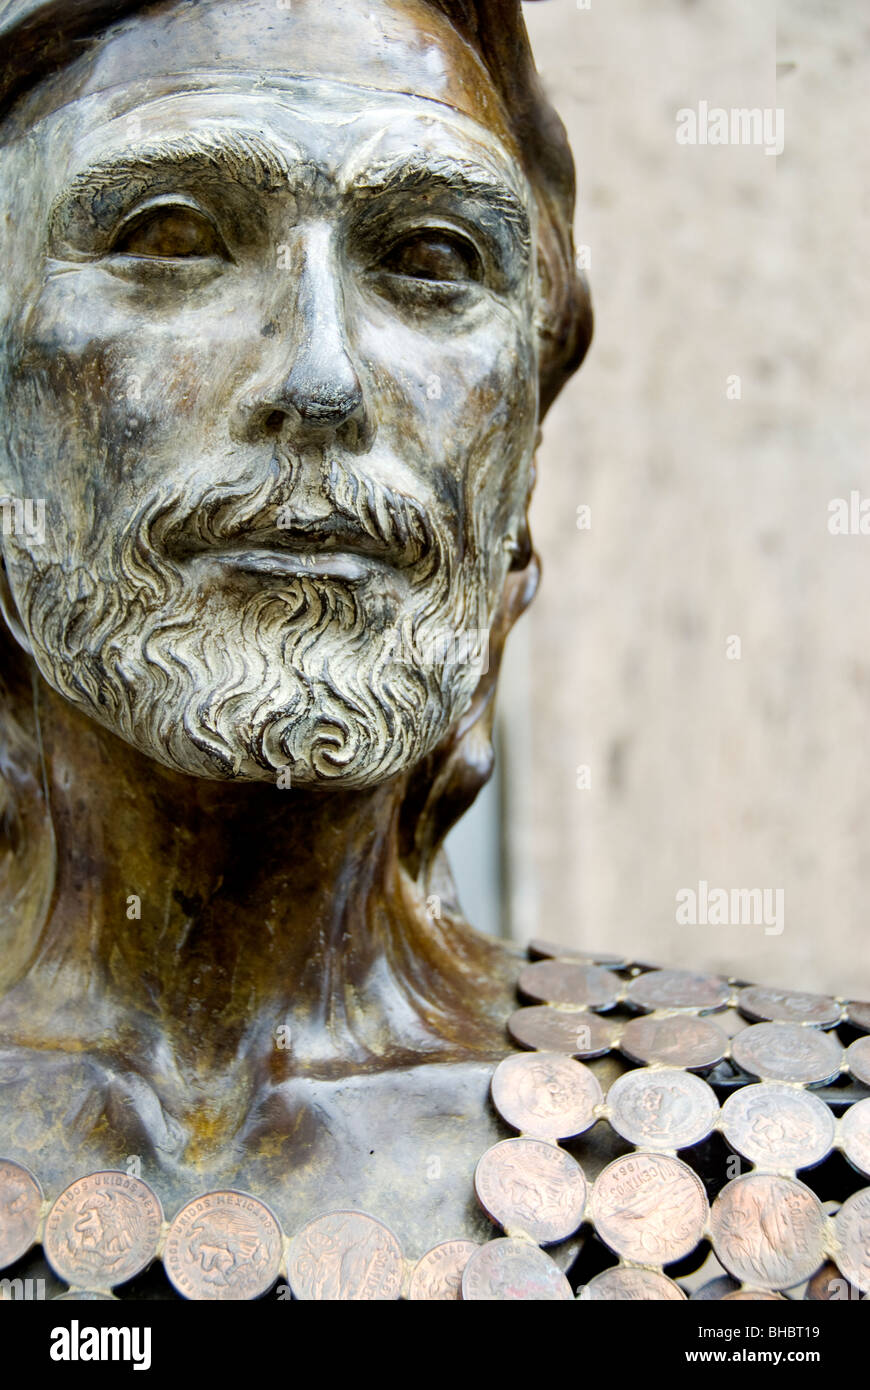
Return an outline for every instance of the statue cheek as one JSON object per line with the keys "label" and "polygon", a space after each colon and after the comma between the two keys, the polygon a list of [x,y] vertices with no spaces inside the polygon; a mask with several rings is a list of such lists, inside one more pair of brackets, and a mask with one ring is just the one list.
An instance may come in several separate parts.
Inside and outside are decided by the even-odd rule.
{"label": "statue cheek", "polygon": [[140,333],[139,341],[110,317],[97,329],[84,322],[68,329],[50,307],[39,306],[15,341],[8,375],[7,417],[12,423],[9,458],[0,459],[0,471],[27,472],[29,487],[40,487],[40,495],[110,492],[123,495],[147,470],[150,457],[156,467],[170,448],[175,461],[180,449],[189,454],[203,450],[209,433],[219,429],[216,375],[199,343],[164,337],[160,343]]}
{"label": "statue cheek", "polygon": [[125,474],[120,455],[131,449],[138,451],[153,432],[162,405],[150,399],[143,375],[130,370],[130,362],[114,342],[96,339],[71,344],[58,339],[31,337],[26,343],[10,390],[9,411],[13,426],[10,436],[11,452],[20,470],[28,469],[31,486],[40,485],[49,495],[99,491],[105,483],[116,489]]}
{"label": "statue cheek", "polygon": [[195,315],[156,315],[149,318],[133,312],[121,289],[96,267],[84,267],[69,273],[51,275],[36,300],[21,312],[12,334],[11,389],[16,393],[15,408],[26,413],[28,404],[43,411],[50,426],[52,415],[63,418],[65,430],[73,436],[79,431],[110,446],[142,440],[151,433],[176,431],[185,419],[199,415],[212,422],[230,371],[225,329]]}
{"label": "statue cheek", "polygon": [[377,314],[353,324],[358,356],[364,364],[380,431],[395,432],[400,457],[419,460],[430,469],[442,462],[460,477],[477,452],[530,453],[537,424],[537,359],[528,321],[501,304],[490,301],[468,319],[461,314],[444,322],[400,322]]}

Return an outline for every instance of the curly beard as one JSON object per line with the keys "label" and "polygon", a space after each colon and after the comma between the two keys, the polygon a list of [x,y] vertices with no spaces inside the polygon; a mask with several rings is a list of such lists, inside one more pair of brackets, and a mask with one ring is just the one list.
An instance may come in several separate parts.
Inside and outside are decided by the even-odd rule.
{"label": "curly beard", "polygon": [[189,568],[166,557],[182,536],[212,545],[253,530],[287,505],[287,490],[271,469],[268,478],[213,490],[193,499],[177,490],[149,498],[121,536],[89,537],[87,554],[64,560],[75,551],[53,522],[46,546],[28,550],[16,542],[6,554],[17,607],[40,672],[59,693],[145,754],[186,775],[305,784],[338,783],[349,788],[369,787],[414,764],[431,751],[468,707],[482,671],[477,635],[487,631],[493,585],[502,583],[475,534],[462,544],[463,566],[452,574],[451,543],[418,502],[335,465],[327,482],[333,509],[401,557],[401,587],[389,583],[378,592],[376,572],[361,585],[311,574],[254,582],[192,584]]}

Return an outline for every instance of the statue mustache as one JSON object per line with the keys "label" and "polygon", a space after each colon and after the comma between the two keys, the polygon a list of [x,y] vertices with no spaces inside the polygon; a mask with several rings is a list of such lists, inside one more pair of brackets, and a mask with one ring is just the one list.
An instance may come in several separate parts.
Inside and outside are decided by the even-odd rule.
{"label": "statue mustache", "polygon": [[316,488],[303,488],[299,455],[278,459],[277,450],[264,477],[246,476],[233,483],[211,484],[192,498],[189,489],[162,496],[156,507],[146,507],[144,519],[150,546],[178,562],[197,554],[244,545],[290,546],[298,543],[321,544],[376,554],[399,569],[416,569],[415,581],[422,582],[449,555],[449,540],[422,502],[341,461],[330,460],[318,468]]}

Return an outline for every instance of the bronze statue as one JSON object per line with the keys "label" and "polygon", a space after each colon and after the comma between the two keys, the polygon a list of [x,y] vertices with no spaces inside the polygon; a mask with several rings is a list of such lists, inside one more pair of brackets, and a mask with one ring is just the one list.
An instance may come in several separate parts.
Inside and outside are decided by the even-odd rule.
{"label": "bronze statue", "polygon": [[[526,520],[541,418],[587,348],[592,315],[572,251],[573,167],[561,125],[542,95],[515,0],[199,0],[14,1],[1,8],[3,245],[0,498],[44,503],[44,526],[4,525],[0,704],[0,1157],[32,1168],[52,1202],[73,1181],[102,1169],[135,1172],[158,1192],[167,1217],[210,1189],[239,1189],[267,1203],[288,1235],[322,1212],[360,1210],[389,1225],[410,1260],[444,1240],[485,1241],[493,1230],[471,1187],[479,1155],[512,1132],[488,1101],[494,1066],[514,1049],[506,1030],[521,962],[514,949],[475,933],[458,906],[440,844],[491,772],[493,701],[504,639],[536,590],[538,571]],[[193,1235],[212,1285],[257,1241],[239,1215],[232,1248],[216,1255],[205,1215]],[[600,1124],[582,1159],[589,1178],[628,1146]],[[82,1239],[96,1245],[115,1196],[91,1192]],[[591,1065],[605,1084],[627,1066],[609,1057]],[[577,1247],[553,1246],[563,1268]]]}

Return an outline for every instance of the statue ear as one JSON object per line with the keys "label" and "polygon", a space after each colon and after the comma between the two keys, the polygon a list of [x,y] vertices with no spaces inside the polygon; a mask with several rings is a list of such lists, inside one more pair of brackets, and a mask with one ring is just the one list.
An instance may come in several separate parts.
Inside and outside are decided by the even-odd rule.
{"label": "statue ear", "polygon": [[526,564],[515,568],[519,555],[506,576],[502,597],[490,630],[488,670],[483,674],[466,713],[445,739],[412,772],[401,811],[400,854],[410,875],[425,884],[444,837],[470,806],[491,775],[494,759],[492,737],[496,689],[505,642],[509,631],[534,597],[540,577],[540,566],[529,540]]}
{"label": "statue ear", "polygon": [[22,627],[9,583],[5,556],[0,549],[0,615],[5,622],[8,629],[20,647],[32,656],[32,646]]}

